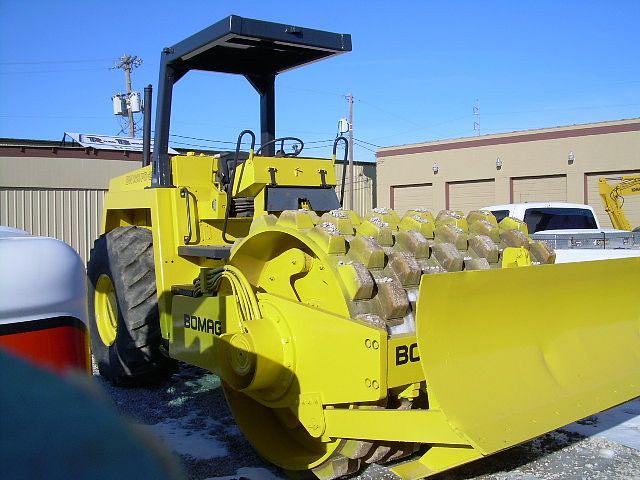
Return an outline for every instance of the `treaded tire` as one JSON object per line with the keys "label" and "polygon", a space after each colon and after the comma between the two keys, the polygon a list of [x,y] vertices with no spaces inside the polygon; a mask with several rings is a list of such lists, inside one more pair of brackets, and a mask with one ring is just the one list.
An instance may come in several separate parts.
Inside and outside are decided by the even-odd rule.
{"label": "treaded tire", "polygon": [[[87,268],[89,282],[88,293],[89,321],[92,351],[100,373],[116,385],[133,386],[160,382],[175,370],[176,362],[167,357],[162,351],[162,337],[159,323],[157,289],[156,288],[152,233],[148,229],[137,227],[119,227],[101,236],[95,241]],[[107,275],[113,284],[116,293],[118,308],[117,331],[115,341],[110,345],[105,344],[98,333],[95,312],[95,290],[98,279],[102,275]]]}

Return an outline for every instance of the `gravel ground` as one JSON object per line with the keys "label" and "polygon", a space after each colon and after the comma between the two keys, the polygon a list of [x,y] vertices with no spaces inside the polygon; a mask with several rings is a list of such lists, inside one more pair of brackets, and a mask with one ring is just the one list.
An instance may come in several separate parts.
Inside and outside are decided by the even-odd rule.
{"label": "gravel ground", "polygon": [[[115,388],[99,376],[95,377],[112,399],[116,409],[166,444],[180,459],[187,478],[195,480],[247,478],[251,480],[276,480],[286,478],[283,473],[260,459],[243,437],[228,409],[217,377],[196,367],[182,365],[179,371],[164,385],[153,388]],[[640,398],[609,411],[586,419],[513,448],[462,467],[431,477],[435,480],[463,480],[472,479],[495,480],[614,479],[640,479]],[[352,479],[365,480],[398,478],[384,467],[373,464]]]}

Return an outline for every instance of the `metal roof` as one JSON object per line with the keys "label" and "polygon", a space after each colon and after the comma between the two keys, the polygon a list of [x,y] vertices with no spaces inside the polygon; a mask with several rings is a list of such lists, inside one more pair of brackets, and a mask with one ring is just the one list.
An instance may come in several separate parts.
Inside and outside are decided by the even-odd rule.
{"label": "metal roof", "polygon": [[[65,137],[67,136],[80,145],[84,147],[91,147],[97,149],[135,151],[142,152],[143,146],[143,139],[139,138],[112,136],[99,134],[90,134],[71,132],[65,132]],[[174,155],[179,153],[177,151],[169,147],[167,152]],[[153,140],[150,147],[153,151]]]}

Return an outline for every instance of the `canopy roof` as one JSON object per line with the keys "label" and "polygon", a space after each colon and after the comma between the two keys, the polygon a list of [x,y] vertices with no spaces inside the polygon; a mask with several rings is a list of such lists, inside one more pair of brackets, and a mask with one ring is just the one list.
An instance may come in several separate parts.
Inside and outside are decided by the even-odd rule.
{"label": "canopy roof", "polygon": [[237,74],[249,76],[275,75],[284,71],[345,52],[351,51],[351,35],[341,34],[300,27],[245,18],[235,15],[231,15],[176,44],[165,51],[165,61],[178,70],[187,71],[193,69]]}

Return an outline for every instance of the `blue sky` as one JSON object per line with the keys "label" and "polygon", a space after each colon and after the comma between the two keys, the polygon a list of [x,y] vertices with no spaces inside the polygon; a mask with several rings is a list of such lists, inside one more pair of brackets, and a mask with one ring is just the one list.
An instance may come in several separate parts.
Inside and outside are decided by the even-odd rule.
{"label": "blue sky", "polygon": [[[347,114],[346,92],[355,95],[355,137],[362,142],[356,149],[356,159],[373,160],[375,147],[473,135],[473,104],[479,99],[481,132],[489,133],[640,116],[640,1],[430,2],[364,2],[170,1],[130,2],[0,0],[0,137],[60,139],[64,131],[115,134],[121,127],[111,111],[111,95],[124,89],[123,72],[108,69],[124,53],[141,56],[145,63],[134,71],[134,87],[141,91],[148,82],[156,86],[160,50],[232,13],[244,16],[352,34],[353,52],[281,75],[277,82],[277,133],[316,142],[335,137],[337,119]],[[244,78],[192,71],[175,86],[172,134],[232,142],[243,128],[258,129],[258,97]],[[227,144],[171,137],[175,147],[187,143],[221,148]],[[311,154],[328,154],[322,143],[315,143]]]}

